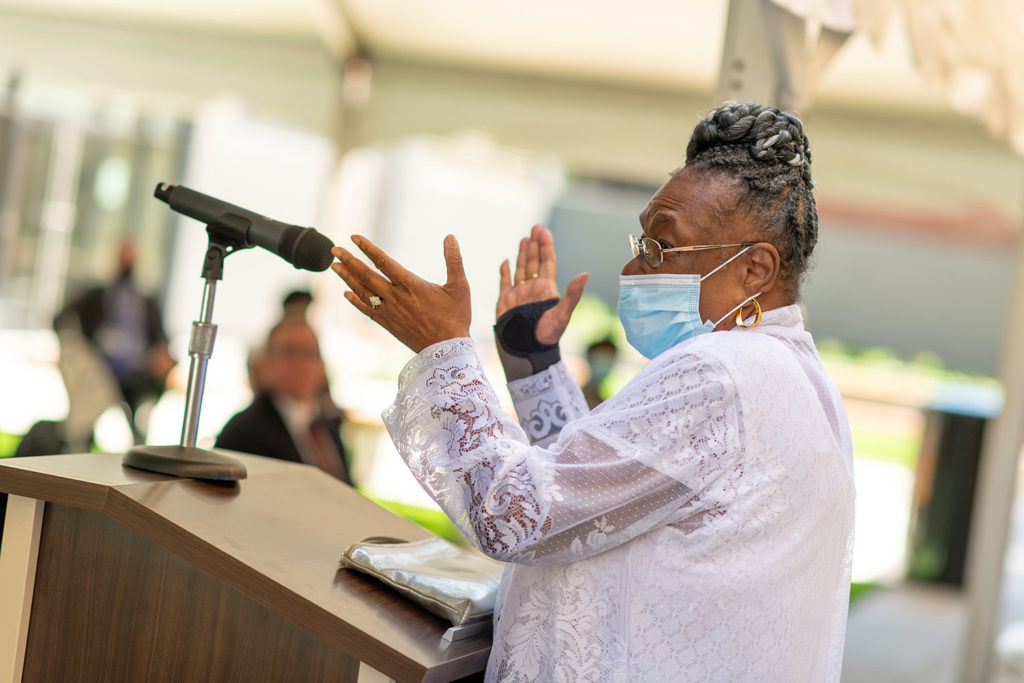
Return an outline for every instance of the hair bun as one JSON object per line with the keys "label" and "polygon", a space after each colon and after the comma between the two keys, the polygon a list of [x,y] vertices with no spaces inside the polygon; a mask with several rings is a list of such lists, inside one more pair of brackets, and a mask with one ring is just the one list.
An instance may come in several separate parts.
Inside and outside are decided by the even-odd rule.
{"label": "hair bun", "polygon": [[709,112],[703,121],[697,124],[691,136],[686,153],[686,162],[689,163],[706,151],[721,147],[744,148],[752,159],[760,163],[784,163],[791,166],[801,167],[808,166],[812,160],[809,145],[800,120],[796,116],[775,107],[753,103],[739,104],[731,102]]}

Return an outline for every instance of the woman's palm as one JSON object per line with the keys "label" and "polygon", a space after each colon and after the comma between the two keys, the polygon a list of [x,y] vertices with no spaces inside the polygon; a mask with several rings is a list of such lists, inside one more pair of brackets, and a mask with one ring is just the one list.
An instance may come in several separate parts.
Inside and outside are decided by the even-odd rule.
{"label": "woman's palm", "polygon": [[529,236],[521,240],[514,277],[507,260],[501,264],[500,293],[496,308],[497,317],[517,306],[558,298],[559,302],[543,314],[537,323],[536,334],[538,341],[548,344],[556,344],[564,332],[574,309],[579,300],[588,277],[586,273],[578,275],[569,283],[565,297],[560,297],[557,285],[557,266],[551,232],[539,225],[534,225]]}

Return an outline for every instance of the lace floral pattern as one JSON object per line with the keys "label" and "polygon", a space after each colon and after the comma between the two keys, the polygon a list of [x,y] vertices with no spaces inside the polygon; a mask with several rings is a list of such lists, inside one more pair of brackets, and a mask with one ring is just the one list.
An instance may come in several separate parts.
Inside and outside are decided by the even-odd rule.
{"label": "lace floral pattern", "polygon": [[545,445],[554,440],[564,426],[573,420],[581,417],[588,412],[586,400],[566,365],[560,362],[541,372],[526,378],[510,382],[508,386],[521,425],[526,432],[531,443]]}
{"label": "lace floral pattern", "polygon": [[383,416],[393,439],[415,476],[475,545],[492,557],[508,562],[500,593],[488,681],[642,681],[838,681],[845,627],[852,525],[852,448],[840,400],[824,373],[795,308],[767,312],[757,331],[705,334],[652,360],[624,390],[588,414],[571,373],[562,363],[509,385],[522,426],[502,412],[469,339],[451,340],[424,350],[403,370],[396,402]]}

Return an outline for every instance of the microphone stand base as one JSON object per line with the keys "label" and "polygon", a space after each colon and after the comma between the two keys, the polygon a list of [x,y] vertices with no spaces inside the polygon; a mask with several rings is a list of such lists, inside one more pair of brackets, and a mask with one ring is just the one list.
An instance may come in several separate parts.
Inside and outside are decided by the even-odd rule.
{"label": "microphone stand base", "polygon": [[185,478],[226,481],[235,481],[246,478],[247,474],[245,466],[235,459],[210,450],[177,445],[173,446],[145,446],[132,447],[123,457],[122,464],[133,468]]}

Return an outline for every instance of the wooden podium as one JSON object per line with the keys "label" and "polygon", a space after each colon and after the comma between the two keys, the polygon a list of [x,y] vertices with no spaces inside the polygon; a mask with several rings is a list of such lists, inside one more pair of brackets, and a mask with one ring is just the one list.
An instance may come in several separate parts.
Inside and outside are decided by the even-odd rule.
{"label": "wooden podium", "polygon": [[480,677],[491,645],[489,633],[447,643],[441,637],[449,625],[367,576],[337,568],[339,556],[351,543],[374,535],[416,540],[431,537],[426,530],[383,509],[344,484],[309,466],[238,454],[248,470],[248,478],[232,486],[177,478],[122,467],[120,454],[82,454],[0,460],[0,491],[10,494],[0,552],[0,681],[446,681]]}

